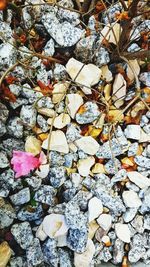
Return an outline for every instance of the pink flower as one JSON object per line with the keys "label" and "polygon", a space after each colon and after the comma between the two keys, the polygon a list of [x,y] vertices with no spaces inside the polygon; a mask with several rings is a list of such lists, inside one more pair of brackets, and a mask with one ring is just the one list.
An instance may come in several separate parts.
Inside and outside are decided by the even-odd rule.
{"label": "pink flower", "polygon": [[19,151],[13,151],[13,156],[11,160],[11,164],[13,165],[13,169],[16,173],[15,178],[18,178],[22,176],[28,175],[30,172],[31,171],[37,168],[42,164],[45,159],[42,151],[40,155],[38,158],[36,157],[31,153]]}

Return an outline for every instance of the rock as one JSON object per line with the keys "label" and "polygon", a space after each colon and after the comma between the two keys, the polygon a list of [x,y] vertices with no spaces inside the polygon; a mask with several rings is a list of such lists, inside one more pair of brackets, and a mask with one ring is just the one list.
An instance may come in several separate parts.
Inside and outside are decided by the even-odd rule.
{"label": "rock", "polygon": [[95,36],[91,35],[81,39],[77,44],[75,50],[75,54],[77,59],[80,60],[82,61],[80,62],[87,63],[92,62],[93,54],[93,50],[96,38]]}
{"label": "rock", "polygon": [[14,182],[14,172],[10,169],[9,169],[5,170],[5,171],[1,173],[0,178],[0,197],[7,197],[11,188],[13,188]]}
{"label": "rock", "polygon": [[63,100],[69,86],[69,83],[67,82],[63,83],[58,83],[54,85],[54,88],[52,92],[52,102],[55,103],[53,104],[60,103],[61,100]]}
{"label": "rock", "polygon": [[71,24],[69,22],[65,21],[61,23],[59,21],[55,15],[55,14],[51,12],[50,14],[50,12],[45,14],[42,17],[42,22],[50,35],[61,47],[69,47],[74,45],[79,41],[84,32],[85,31],[77,27],[75,27]]}
{"label": "rock", "polygon": [[78,171],[80,175],[86,177],[88,175],[89,175],[91,167],[94,165],[95,161],[94,157],[90,156],[90,157],[85,158],[87,159],[80,159],[77,164]]}
{"label": "rock", "polygon": [[70,143],[71,143],[75,141],[75,140],[80,138],[81,137],[80,132],[80,127],[74,124],[69,124],[67,128],[66,134],[66,138],[69,144]]}
{"label": "rock", "polygon": [[15,117],[11,119],[10,119],[7,124],[7,128],[8,132],[10,135],[11,136],[18,138],[22,138],[23,136],[23,124],[22,126],[20,118],[16,117]]}
{"label": "rock", "polygon": [[96,51],[94,54],[95,54],[94,58],[94,62],[96,66],[100,67],[106,65],[108,62],[109,64],[110,59],[109,54],[106,48],[102,47],[100,47],[100,42],[99,40],[96,44],[95,52]]}
{"label": "rock", "polygon": [[72,119],[74,119],[76,114],[76,113],[80,107],[83,103],[83,99],[81,95],[77,94],[67,94],[66,97],[67,100],[66,103],[68,111]]}
{"label": "rock", "polygon": [[147,133],[141,129],[141,131],[139,143],[149,142],[150,144],[150,134],[148,133]]}
{"label": "rock", "polygon": [[[102,41],[104,37],[104,41],[106,39],[109,43],[113,43],[113,44],[117,45],[117,42],[118,44],[120,38],[120,34],[122,30],[120,24],[115,22],[116,23],[112,23],[111,25],[108,23],[107,22],[107,26],[105,26],[101,32],[101,37]],[[110,28],[111,27],[111,30]]]}
{"label": "rock", "polygon": [[55,52],[55,46],[54,48],[55,44],[52,38],[46,43],[46,44],[44,48],[43,49],[45,55],[48,56],[53,56]]}
{"label": "rock", "polygon": [[101,261],[106,262],[110,261],[111,258],[112,260],[112,254],[110,252],[108,247],[104,247],[100,252],[98,256],[98,258],[100,261],[101,263]]}
{"label": "rock", "polygon": [[97,218],[103,211],[103,206],[101,200],[96,197],[92,197],[94,198],[91,198],[88,204],[88,214],[89,222],[90,222]]}
{"label": "rock", "polygon": [[146,214],[144,217],[144,229],[150,230],[150,214]]}
{"label": "rock", "polygon": [[77,123],[81,124],[85,124],[90,123],[97,119],[100,114],[99,108],[98,107],[96,103],[88,101],[89,102],[87,102],[82,106],[80,108],[76,114],[76,119]]}
{"label": "rock", "polygon": [[29,104],[34,104],[34,102],[38,101],[39,98],[43,96],[43,95],[39,90],[39,93],[37,89],[36,91],[35,89],[30,87],[30,85],[26,83],[25,85],[24,83],[21,89],[21,94],[23,97],[28,99]]}
{"label": "rock", "polygon": [[12,250],[11,249],[6,241],[5,241],[1,243],[0,246],[0,266],[2,267],[6,267],[9,261],[12,254]]}
{"label": "rock", "polygon": [[128,124],[124,132],[127,138],[136,140],[140,140],[141,132],[141,127],[139,125],[135,125],[131,124],[129,126]]}
{"label": "rock", "polygon": [[42,180],[37,177],[33,176],[30,178],[26,178],[26,180],[25,180],[32,189],[33,191],[38,190],[39,186],[40,187]]}
{"label": "rock", "polygon": [[51,264],[51,266],[56,267],[58,266],[59,259],[58,254],[58,250],[56,246],[57,246],[57,241],[54,239],[48,238],[44,243],[42,246],[42,250],[44,257],[44,262],[48,264],[48,265]]}
{"label": "rock", "polygon": [[100,68],[102,72],[102,78],[106,80],[107,83],[111,82],[113,79],[112,72],[109,70],[108,65],[105,65]]}
{"label": "rock", "polygon": [[21,247],[22,249],[26,249],[30,246],[33,241],[34,237],[33,238],[31,227],[29,223],[28,222],[24,222],[22,223],[14,224],[11,228],[11,232],[17,242]]}
{"label": "rock", "polygon": [[35,192],[34,198],[35,200],[44,204],[51,205],[55,204],[54,197],[56,195],[56,191],[52,186],[46,185],[41,185],[39,189]]}
{"label": "rock", "polygon": [[14,208],[12,207],[10,203],[8,203],[2,198],[0,198],[0,229],[2,229],[10,226],[13,222],[16,216]]}
{"label": "rock", "polygon": [[[127,85],[125,80],[123,76],[120,73],[116,75],[115,78],[113,85],[113,91],[112,89],[113,98],[115,101],[115,106],[119,107],[122,106],[123,103],[119,101],[122,101],[126,96],[126,89]],[[118,102],[117,100],[118,98]]]}
{"label": "rock", "polygon": [[121,240],[117,238],[115,241],[113,251],[113,262],[115,265],[122,262],[123,257],[125,252],[124,251],[124,242]]}
{"label": "rock", "polygon": [[137,193],[131,190],[127,191],[124,191],[122,195],[123,200],[126,206],[130,208],[137,208],[141,206],[142,204],[142,203]]}
{"label": "rock", "polygon": [[69,124],[71,120],[69,115],[64,113],[61,113],[60,115],[55,118],[54,123],[55,124],[53,124],[56,129],[61,129],[68,125]]}
{"label": "rock", "polygon": [[9,112],[7,108],[4,104],[0,102],[0,121],[4,123],[7,121],[9,114]]}
{"label": "rock", "polygon": [[25,188],[19,191],[19,192],[15,194],[10,196],[10,198],[11,202],[15,205],[21,205],[26,203],[30,201],[30,192],[29,188]]}
{"label": "rock", "polygon": [[137,216],[133,219],[135,220],[132,220],[131,224],[133,228],[134,226],[135,231],[141,234],[143,234],[144,230],[143,223],[143,216],[141,215],[135,215]]}
{"label": "rock", "polygon": [[55,188],[58,188],[65,182],[66,178],[66,171],[64,167],[63,166],[59,167],[60,166],[53,166],[55,167],[51,167],[49,172],[48,177],[52,186]]}
{"label": "rock", "polygon": [[47,117],[51,117],[50,118],[54,117],[55,113],[54,109],[44,108],[40,108],[39,110],[38,108],[38,113],[39,113]]}
{"label": "rock", "polygon": [[59,248],[58,250],[59,254],[60,267],[72,267],[72,260],[71,256],[69,252],[63,248]]}
{"label": "rock", "polygon": [[[69,149],[65,135],[61,130],[56,130],[58,131],[52,131],[51,137],[50,140],[50,150],[55,151],[61,152],[67,154],[69,151]],[[47,139],[43,141],[42,148],[47,149],[48,149],[48,145],[49,135]]]}
{"label": "rock", "polygon": [[5,124],[1,121],[0,122],[0,138],[2,136],[7,132]]}
{"label": "rock", "polygon": [[3,168],[1,169],[8,167],[9,166],[9,162],[7,158],[6,153],[5,153],[1,151],[0,154],[0,168]]}
{"label": "rock", "polygon": [[132,171],[127,173],[128,177],[129,178],[131,182],[135,183],[137,186],[141,188],[141,189],[146,188],[150,186],[150,179],[149,179],[138,172],[136,171]]}
{"label": "rock", "polygon": [[44,96],[44,98],[39,99],[37,103],[37,107],[38,109],[43,108],[51,109],[55,106],[54,105],[52,102],[51,98],[47,96]]}
{"label": "rock", "polygon": [[21,221],[34,221],[40,219],[43,215],[43,210],[41,204],[37,204],[37,202],[34,207],[30,205],[25,206],[21,209],[19,211],[17,214],[17,218]]}
{"label": "rock", "polygon": [[34,238],[32,242],[28,248],[26,249],[26,253],[27,263],[29,267],[36,266],[37,266],[43,262],[43,255],[40,244],[39,239],[35,238]]}
{"label": "rock", "polygon": [[127,223],[133,220],[137,212],[138,208],[128,208],[124,214],[123,213],[123,218],[126,223]]}
{"label": "rock", "polygon": [[145,83],[143,84],[149,87],[150,85],[150,73],[148,72],[144,72],[142,73],[141,73],[139,77],[140,81],[142,81],[142,83]]}
{"label": "rock", "polygon": [[45,241],[46,237],[47,239],[47,235],[43,230],[43,224],[41,224],[37,230],[36,233],[36,237],[41,241]]}
{"label": "rock", "polygon": [[150,159],[141,155],[140,156],[136,156],[134,159],[136,164],[143,168],[150,169]]}
{"label": "rock", "polygon": [[88,239],[88,240],[85,252],[81,253],[82,254],[76,253],[74,255],[74,263],[75,267],[86,267],[90,266],[93,257],[95,252],[95,247],[93,241],[90,239]]}
{"label": "rock", "polygon": [[71,78],[73,80],[79,84],[80,86],[83,85],[83,87],[82,89],[85,94],[91,94],[91,90],[92,89],[88,88],[98,83],[100,79],[101,75],[101,71],[97,66],[93,64],[89,64],[85,65],[82,63],[73,58],[70,58],[66,65],[66,70],[69,75]]}
{"label": "rock", "polygon": [[131,237],[130,231],[127,224],[117,223],[115,225],[115,230],[116,234],[120,240],[121,240],[126,243],[130,243],[130,235]]}
{"label": "rock", "polygon": [[16,60],[16,56],[17,56],[16,50],[11,44],[7,43],[3,42],[5,43],[0,44],[0,59],[1,69],[5,70],[3,69],[8,68],[14,64],[15,64]]}
{"label": "rock", "polygon": [[66,235],[68,231],[68,229],[65,219],[64,215],[58,214],[49,214],[51,215],[47,215],[44,219],[42,223],[43,229],[44,232],[51,238],[55,238],[61,236]]}
{"label": "rock", "polygon": [[24,124],[32,128],[35,126],[36,122],[36,114],[37,114],[36,110],[33,106],[29,105],[25,105],[23,106],[22,106],[20,114],[20,117]]}
{"label": "rock", "polygon": [[103,230],[107,231],[105,232],[109,231],[110,227],[111,229],[112,221],[112,216],[109,214],[102,214],[98,217],[97,222]]}
{"label": "rock", "polygon": [[[137,60],[135,59],[133,60],[129,60],[129,64],[127,66],[127,75],[129,79],[133,82],[135,78],[135,73],[138,77],[139,76],[140,70],[140,68]],[[132,70],[131,67],[129,67],[132,66]],[[129,65],[130,63],[130,66]]]}
{"label": "rock", "polygon": [[77,145],[79,149],[83,150],[86,154],[93,155],[95,155],[99,148],[99,144],[98,143],[95,139],[90,136],[86,136],[82,137],[79,139],[75,141],[75,145]]}
{"label": "rock", "polygon": [[37,117],[37,122],[40,128],[43,133],[46,133],[49,129],[48,121],[43,117],[44,116],[39,115]]}
{"label": "rock", "polygon": [[92,172],[93,174],[106,173],[105,169],[103,164],[99,163],[96,163],[92,169]]}
{"label": "rock", "polygon": [[18,256],[18,257],[11,258],[10,263],[10,267],[25,267],[26,261],[27,260],[23,257]]}
{"label": "rock", "polygon": [[67,246],[72,250],[78,253],[83,253],[85,251],[87,243],[88,236],[87,229],[83,228],[84,229],[80,229],[76,228],[78,229],[69,229],[67,237]]}
{"label": "rock", "polygon": [[39,154],[40,154],[41,150],[41,141],[36,138],[33,136],[28,136],[25,143],[25,151],[31,153],[35,156]]}
{"label": "rock", "polygon": [[89,226],[88,238],[90,239],[94,239],[93,238],[96,232],[99,227],[99,226],[96,222],[95,220],[94,220],[90,222],[88,226]]}

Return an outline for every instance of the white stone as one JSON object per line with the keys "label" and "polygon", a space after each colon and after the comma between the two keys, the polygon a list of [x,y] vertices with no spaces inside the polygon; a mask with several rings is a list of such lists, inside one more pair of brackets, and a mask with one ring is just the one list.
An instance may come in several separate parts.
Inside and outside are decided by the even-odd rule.
{"label": "white stone", "polygon": [[[52,131],[50,143],[50,150],[60,152],[67,154],[69,152],[69,148],[67,142],[65,134],[60,130],[56,130],[58,131]],[[47,149],[48,149],[48,145],[49,135],[46,140],[43,141],[42,148]]]}
{"label": "white stone", "polygon": [[31,153],[35,156],[39,154],[40,154],[41,150],[41,141],[36,138],[33,136],[28,136],[25,143],[25,151]]}
{"label": "white stone", "polygon": [[140,207],[142,204],[142,203],[137,193],[132,190],[127,190],[129,191],[124,191],[122,195],[123,200],[126,206],[132,208]]}
{"label": "white stone", "polygon": [[58,103],[62,100],[63,100],[67,90],[69,86],[69,83],[67,82],[63,83],[58,83],[54,85],[54,88],[52,92],[52,101],[54,104]]}
{"label": "white stone", "polygon": [[97,218],[103,211],[103,206],[101,200],[96,197],[93,197],[93,198],[89,200],[88,207],[88,216],[89,222],[90,222]]}
{"label": "white stone", "polygon": [[61,113],[63,114],[61,114],[55,118],[54,123],[54,127],[58,129],[62,129],[63,128],[69,124],[71,120],[69,115],[67,114]]}
{"label": "white stone", "polygon": [[127,224],[117,223],[115,225],[115,229],[116,235],[117,235],[119,239],[126,243],[130,243],[130,240],[131,234]]}
{"label": "white stone", "polygon": [[40,239],[42,241],[43,241],[47,238],[47,234],[43,231],[43,225],[41,224],[37,230],[36,233],[36,237]]}
{"label": "white stone", "polygon": [[113,79],[112,73],[109,69],[107,65],[105,65],[100,68],[101,69],[103,78],[106,79],[106,82],[111,82]]}
{"label": "white stone", "polygon": [[91,157],[88,157],[84,159],[80,159],[77,164],[78,171],[80,175],[84,177],[88,176],[90,172],[90,168],[94,165],[95,161],[95,158],[93,156],[89,156]]}
{"label": "white stone", "polygon": [[69,143],[69,150],[71,150],[71,151],[76,153],[78,149],[76,145],[73,143]]}
{"label": "white stone", "polygon": [[56,239],[57,241],[57,247],[67,247],[67,236],[65,233],[65,235],[57,237]]}
{"label": "white stone", "polygon": [[[113,85],[113,99],[116,99],[116,102],[115,103],[119,102],[119,101],[124,99],[126,95],[126,82],[123,76],[120,73],[116,75],[115,78]],[[118,98],[118,102],[117,100]]]}
{"label": "white stone", "polygon": [[75,188],[76,187],[77,187],[81,184],[82,180],[80,174],[76,173],[72,173],[71,178],[73,184]]}
{"label": "white stone", "polygon": [[66,70],[67,72],[70,76],[72,80],[75,80],[75,82],[79,83],[79,84],[84,86],[82,89],[85,94],[91,94],[92,92],[90,88],[88,88],[98,83],[100,79],[101,75],[101,71],[97,66],[93,64],[89,64],[85,65],[82,63],[73,58],[70,58],[66,65]]}
{"label": "white stone", "polygon": [[76,113],[80,107],[83,103],[83,99],[81,95],[77,94],[67,94],[66,99],[66,103],[68,111],[72,119],[76,118],[75,117]]}
{"label": "white stone", "polygon": [[65,221],[65,216],[60,214],[49,214],[51,215],[47,215],[44,219],[42,223],[43,229],[44,232],[51,238],[55,238],[60,236],[64,236],[68,231],[68,227]]}
{"label": "white stone", "polygon": [[134,124],[132,125],[127,125],[127,126],[124,132],[127,138],[131,139],[140,140],[141,132],[141,127],[138,125],[134,125]]}
{"label": "white stone", "polygon": [[96,153],[99,149],[99,145],[98,143],[93,137],[89,136],[85,136],[83,137],[82,137],[79,139],[75,141],[75,145],[77,145],[79,149],[83,150],[86,153],[90,155],[95,155]]}
{"label": "white stone", "polygon": [[40,108],[38,109],[38,113],[39,113],[45,116],[49,117],[53,117],[55,115],[55,111],[53,109],[47,108]]}
{"label": "white stone", "polygon": [[140,68],[137,60],[135,59],[133,60],[129,60],[129,64],[131,64],[127,66],[127,74],[128,78],[132,81],[134,81],[135,77],[135,74],[138,76],[140,72]]}
{"label": "white stone", "polygon": [[100,226],[102,228],[106,231],[107,231],[111,228],[112,222],[112,216],[109,214],[102,214],[98,217],[97,222]]}
{"label": "white stone", "polygon": [[145,133],[141,128],[140,137],[140,138],[139,142],[142,143],[146,142],[150,142],[150,134]]}
{"label": "white stone", "polygon": [[111,25],[109,24],[103,28],[103,30],[101,32],[101,37],[102,41],[104,39],[103,36],[104,36],[107,41],[111,43],[114,43],[115,45],[118,44],[120,37],[120,36],[122,29],[119,23],[112,23]]}
{"label": "white stone", "polygon": [[43,164],[45,165],[41,165],[40,164],[39,169],[36,170],[35,174],[41,178],[41,179],[46,178],[49,172],[49,168],[50,168],[49,164]]}
{"label": "white stone", "polygon": [[131,182],[135,183],[138,187],[142,189],[145,188],[149,187],[150,185],[150,179],[144,176],[138,172],[136,171],[132,171],[127,173],[128,177],[129,178]]}
{"label": "white stone", "polygon": [[90,239],[88,239],[88,240],[85,252],[84,252],[80,254],[75,252],[74,255],[74,266],[77,267],[89,267],[92,261],[95,251],[95,247],[93,241]]}

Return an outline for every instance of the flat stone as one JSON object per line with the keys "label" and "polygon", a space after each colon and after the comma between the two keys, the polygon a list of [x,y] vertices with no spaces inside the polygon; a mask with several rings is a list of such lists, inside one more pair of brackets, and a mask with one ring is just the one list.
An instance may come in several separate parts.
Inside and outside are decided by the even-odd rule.
{"label": "flat stone", "polygon": [[30,224],[28,222],[24,222],[22,223],[14,224],[11,228],[11,232],[17,242],[21,247],[21,248],[26,249],[30,246],[33,241],[34,238],[32,232]]}
{"label": "flat stone", "polygon": [[99,148],[99,144],[98,143],[93,137],[89,136],[86,136],[82,137],[79,139],[75,141],[75,145],[77,145],[79,149],[83,150],[85,153],[91,155],[95,155]]}
{"label": "flat stone", "polygon": [[129,172],[127,173],[128,177],[129,178],[131,182],[135,183],[137,186],[141,188],[141,189],[146,188],[150,186],[150,179],[149,179],[138,172],[134,171]]}
{"label": "flat stone", "polygon": [[5,155],[7,154],[1,151],[0,154],[0,168],[7,168],[5,167],[9,166],[9,162],[7,156]]}
{"label": "flat stone", "polygon": [[68,103],[66,103],[68,111],[72,119],[74,119],[76,114],[76,113],[80,107],[83,103],[83,99],[81,95],[77,94],[67,94],[66,97],[67,101],[66,102]]}
{"label": "flat stone", "polygon": [[54,109],[44,108],[40,108],[38,109],[38,113],[39,113],[47,117],[51,117],[52,118],[55,114],[55,113]]}
{"label": "flat stone", "polygon": [[100,226],[100,227],[106,231],[106,232],[109,231],[110,227],[111,229],[112,221],[112,216],[109,214],[102,214],[98,217],[97,222]]}
{"label": "flat stone", "polygon": [[108,65],[105,65],[100,68],[102,72],[102,76],[104,80],[105,79],[107,83],[111,82],[113,79],[112,72],[109,70]]}
{"label": "flat stone", "polygon": [[123,200],[126,206],[130,208],[137,208],[141,206],[142,204],[142,203],[137,193],[131,190],[127,191],[124,191],[122,195]]}
{"label": "flat stone", "polygon": [[55,203],[54,198],[55,194],[56,196],[56,191],[52,186],[46,185],[41,185],[39,189],[35,192],[34,199],[39,202],[44,203],[42,204],[53,205]]}
{"label": "flat stone", "polygon": [[[69,149],[65,135],[61,130],[56,130],[58,131],[52,131],[50,142],[50,150],[55,151],[61,152],[65,154],[67,154],[69,151]],[[47,139],[43,141],[42,148],[47,149],[48,149],[48,145],[49,135]]]}
{"label": "flat stone", "polygon": [[1,243],[0,246],[0,266],[2,267],[6,267],[9,261],[12,254],[12,250],[11,249],[6,241],[5,241]]}
{"label": "flat stone", "polygon": [[22,106],[20,114],[20,117],[24,124],[32,128],[33,127],[35,126],[36,122],[36,114],[37,114],[36,110],[33,106],[29,105],[26,105]]}
{"label": "flat stone", "polygon": [[37,137],[32,136],[28,136],[25,143],[25,151],[31,153],[35,156],[39,154],[40,154],[41,150],[41,141],[36,138]]}
{"label": "flat stone", "polygon": [[55,118],[54,123],[55,124],[53,124],[56,129],[61,129],[65,127],[69,124],[71,120],[69,115],[64,113],[61,114]]}
{"label": "flat stone", "polygon": [[82,105],[76,114],[75,120],[76,118],[77,123],[81,124],[85,124],[90,123],[96,120],[100,114],[99,108],[98,107],[96,103],[90,101],[86,102],[83,106]]}
{"label": "flat stone", "polygon": [[53,104],[60,103],[61,100],[63,100],[69,86],[69,83],[67,82],[63,83],[58,83],[54,85],[54,88],[52,92],[52,102],[55,103]]}
{"label": "flat stone", "polygon": [[101,200],[96,197],[94,197],[90,199],[88,205],[88,216],[89,222],[93,221],[94,219],[98,218],[98,217],[103,211],[103,206]]}
{"label": "flat stone", "polygon": [[15,205],[21,205],[26,203],[30,201],[30,192],[29,188],[25,188],[19,191],[19,192],[15,194],[10,196],[10,198],[11,202]]}
{"label": "flat stone", "polygon": [[90,239],[88,239],[87,244],[85,251],[86,252],[80,253],[81,254],[75,252],[74,257],[74,263],[75,267],[86,267],[90,265],[92,261],[95,251],[95,247],[93,241]]}
{"label": "flat stone", "polygon": [[[118,105],[119,101],[124,99],[126,95],[126,87],[127,85],[125,80],[123,76],[120,73],[116,75],[115,78],[113,85],[113,91],[112,89],[113,98],[115,101],[115,106],[119,107],[121,106],[119,103],[119,106]],[[117,100],[118,98],[118,102]]]}
{"label": "flat stone", "polygon": [[70,77],[76,82],[80,84],[80,86],[83,85],[83,87],[82,89],[85,94],[91,94],[91,90],[90,87],[98,83],[100,79],[101,75],[101,71],[96,65],[92,64],[85,65],[82,63],[73,58],[70,58],[66,65],[66,70]]}
{"label": "flat stone", "polygon": [[30,245],[26,250],[26,254],[28,267],[31,267],[36,266],[42,263],[43,261],[43,255],[40,244],[39,239],[35,238]]}
{"label": "flat stone", "polygon": [[125,132],[126,137],[130,139],[139,140],[140,140],[141,131],[141,127],[138,125],[127,125],[127,126],[124,132]]}
{"label": "flat stone", "polygon": [[77,164],[78,171],[80,175],[86,177],[88,175],[89,175],[91,167],[94,165],[95,161],[94,157],[93,156],[89,156],[91,157],[87,157],[86,159],[80,159]]}
{"label": "flat stone", "polygon": [[55,238],[61,236],[66,235],[68,231],[68,227],[66,223],[64,215],[58,214],[49,214],[51,215],[47,215],[44,219],[42,223],[43,229],[44,232],[51,238]]}
{"label": "flat stone", "polygon": [[[135,73],[138,77],[140,72],[140,67],[138,63],[137,59],[133,59],[135,60],[129,60],[129,63],[127,67],[127,75],[129,79],[133,82],[135,78]],[[129,67],[132,66],[132,70],[131,67]],[[129,65],[130,63],[130,66]]]}
{"label": "flat stone", "polygon": [[127,224],[117,223],[115,225],[115,230],[116,234],[120,240],[121,240],[126,243],[130,243],[130,231]]}

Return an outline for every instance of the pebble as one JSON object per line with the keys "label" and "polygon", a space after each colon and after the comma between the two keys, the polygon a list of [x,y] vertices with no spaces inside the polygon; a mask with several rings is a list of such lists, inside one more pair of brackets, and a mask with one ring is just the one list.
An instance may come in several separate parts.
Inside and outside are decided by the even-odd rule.
{"label": "pebble", "polygon": [[124,254],[124,242],[121,240],[117,238],[114,243],[113,254],[113,262],[115,265],[122,262],[122,261]]}
{"label": "pebble", "polygon": [[127,126],[124,132],[126,137],[129,139],[140,140],[141,132],[141,127],[138,125],[127,125]]}
{"label": "pebble", "polygon": [[35,156],[39,154],[40,154],[41,150],[41,141],[36,138],[37,137],[32,136],[28,136],[25,143],[25,151],[31,153]]}
{"label": "pebble", "polygon": [[2,267],[6,267],[9,261],[12,254],[12,250],[11,249],[6,241],[5,241],[1,243],[0,246],[0,266]]}
{"label": "pebble", "polygon": [[55,167],[51,167],[49,172],[48,177],[52,186],[55,188],[58,188],[65,182],[66,178],[66,171],[64,167],[62,166],[58,167],[60,166],[53,166]]}
{"label": "pebble", "polygon": [[86,249],[83,253],[80,254],[75,252],[74,255],[74,263],[75,267],[81,267],[79,266],[86,267],[90,266],[91,263],[95,252],[95,247],[93,241],[90,239],[88,239]]}
{"label": "pebble", "polygon": [[44,48],[43,49],[45,55],[48,56],[53,56],[55,52],[55,44],[52,38],[46,43],[46,44]]}
{"label": "pebble", "polygon": [[11,205],[11,204],[7,202],[2,198],[0,196],[0,229],[3,229],[10,226],[13,222],[16,216],[15,210],[14,209]]}
{"label": "pebble", "polygon": [[40,219],[43,215],[43,210],[41,204],[37,204],[37,202],[34,207],[30,205],[25,206],[19,210],[19,212],[17,214],[17,218],[21,221],[34,221]]}
{"label": "pebble", "polygon": [[106,80],[107,83],[111,82],[113,79],[112,72],[109,70],[108,65],[105,65],[100,68],[102,72],[102,78]]}
{"label": "pebble", "polygon": [[[65,153],[63,154],[67,154],[69,152],[69,148],[67,142],[65,134],[60,130],[56,130],[58,131],[52,131],[51,135],[50,144],[50,150]],[[49,135],[46,140],[44,140],[42,144],[42,148],[47,149],[48,149],[48,145]]]}
{"label": "pebble", "polygon": [[5,68],[4,69],[8,68],[14,64],[15,64],[16,60],[16,54],[17,56],[16,50],[11,44],[7,43],[3,42],[5,43],[0,44],[0,60],[1,68]]}
{"label": "pebble", "polygon": [[43,230],[43,225],[41,224],[38,228],[36,232],[36,235],[35,236],[41,241],[45,241],[47,237],[47,235]]}
{"label": "pebble", "polygon": [[61,114],[55,118],[54,123],[55,124],[53,124],[56,129],[61,129],[65,127],[69,124],[71,120],[69,115],[64,113]]}
{"label": "pebble", "polygon": [[44,258],[44,262],[48,264],[48,265],[51,264],[51,266],[56,267],[58,266],[59,259],[57,247],[56,248],[57,244],[57,241],[54,239],[49,238],[47,239],[46,240],[42,246],[42,250]]}
{"label": "pebble", "polygon": [[19,191],[19,192],[15,194],[10,196],[10,199],[13,204],[17,206],[17,205],[21,205],[26,203],[30,201],[30,192],[29,188],[23,188],[23,189]]}
{"label": "pebble", "polygon": [[8,167],[9,166],[9,162],[7,156],[5,155],[7,154],[1,151],[0,154],[0,168],[3,168],[1,169]]}
{"label": "pebble", "polygon": [[145,188],[146,188],[150,186],[150,179],[149,179],[138,172],[136,171],[132,171],[127,173],[128,177],[130,180],[132,182],[142,189]]}
{"label": "pebble", "polygon": [[[116,75],[115,78],[113,85],[113,91],[112,89],[113,98],[115,101],[115,107],[117,104],[117,107],[119,107],[123,104],[121,103],[120,105],[120,100],[123,100],[125,98],[126,94],[126,89],[127,85],[125,80],[123,76],[120,73]],[[118,102],[117,100],[118,98]]]}
{"label": "pebble", "polygon": [[59,103],[63,100],[69,86],[69,83],[67,82],[63,83],[58,83],[54,85],[52,93],[52,101],[54,104]]}
{"label": "pebble", "polygon": [[55,238],[61,236],[66,235],[68,231],[68,227],[66,223],[64,215],[58,214],[50,214],[45,217],[42,223],[43,231],[51,238]]}
{"label": "pebble", "polygon": [[77,164],[78,171],[80,175],[86,177],[88,175],[89,175],[91,167],[93,166],[95,162],[95,158],[92,156],[90,156],[85,159],[80,159]]}
{"label": "pebble", "polygon": [[1,121],[0,122],[0,137],[4,135],[5,135],[6,131],[7,132],[5,124]]}
{"label": "pebble", "polygon": [[99,224],[101,228],[107,232],[110,230],[112,223],[112,216],[109,214],[101,214],[97,219],[97,223]]}
{"label": "pebble", "polygon": [[144,217],[144,229],[150,230],[150,214],[146,214]]}
{"label": "pebble", "polygon": [[48,122],[43,116],[39,115],[37,117],[37,122],[42,132],[45,133],[49,130],[49,127]]}
{"label": "pebble", "polygon": [[109,53],[108,52],[106,48],[102,47],[100,47],[100,42],[97,42],[96,45],[95,51],[97,51],[93,54],[95,54],[94,57],[94,62],[99,68],[109,63],[110,61]]}
{"label": "pebble", "polygon": [[43,254],[41,248],[40,243],[38,238],[34,238],[32,242],[28,248],[26,250],[26,255],[28,267],[30,267],[37,266],[43,262]]}
{"label": "pebble", "polygon": [[130,238],[131,234],[130,236],[130,231],[127,224],[117,223],[115,225],[115,230],[116,234],[120,240],[121,240],[126,243],[130,243]]}
{"label": "pebble", "polygon": [[32,128],[35,126],[36,122],[36,117],[37,113],[35,108],[33,106],[29,105],[23,105],[21,109],[20,116],[20,117],[24,124]]}
{"label": "pebble", "polygon": [[75,141],[75,146],[76,144],[78,148],[84,151],[84,153],[91,155],[95,155],[99,148],[99,144],[98,143],[93,137],[89,136],[86,136],[82,137],[79,139]]}
{"label": "pebble", "polygon": [[17,242],[21,247],[22,249],[26,249],[30,246],[32,242],[34,237],[33,238],[31,227],[29,223],[28,222],[25,222],[21,223],[13,224],[13,226],[11,228],[11,232]]}
{"label": "pebble", "polygon": [[[38,108],[38,113],[39,113],[47,117],[51,117],[50,118],[54,117],[55,113],[54,109],[44,108],[40,108],[39,110]],[[40,123],[41,125],[41,121],[40,119]]]}
{"label": "pebble", "polygon": [[0,121],[4,123],[7,121],[9,114],[9,112],[7,108],[4,104],[0,102]]}
{"label": "pebble", "polygon": [[96,120],[100,114],[99,108],[98,107],[96,103],[89,101],[87,102],[82,106],[81,107],[76,114],[75,120],[76,118],[77,123],[81,124],[85,124],[90,123]]}
{"label": "pebble", "polygon": [[84,86],[82,89],[85,94],[90,94],[92,93],[90,87],[98,83],[100,79],[101,75],[101,71],[97,66],[93,64],[89,64],[85,65],[79,61],[73,58],[70,58],[66,65],[66,70],[69,75],[73,81],[77,82],[80,86],[82,85]]}
{"label": "pebble", "polygon": [[23,124],[22,126],[20,118],[16,117],[15,117],[11,119],[10,119],[7,124],[7,128],[9,135],[17,138],[22,138],[23,136]]}
{"label": "pebble", "polygon": [[93,50],[95,42],[96,37],[92,35],[88,36],[84,38],[80,39],[76,46],[75,50],[75,54],[77,59],[80,60],[85,63],[92,62],[93,56]]}
{"label": "pebble", "polygon": [[81,95],[77,94],[67,94],[66,97],[66,103],[68,111],[72,119],[74,119],[76,114],[76,113],[80,107],[82,104],[83,106],[83,99]]}
{"label": "pebble", "polygon": [[89,222],[93,221],[94,219],[98,218],[98,217],[103,211],[103,206],[101,200],[96,197],[94,197],[90,199],[88,205],[88,216]]}
{"label": "pebble", "polygon": [[150,169],[150,159],[141,155],[142,156],[136,156],[135,159],[135,163],[141,167],[148,169]]}
{"label": "pebble", "polygon": [[130,208],[137,208],[141,206],[142,204],[142,203],[137,193],[131,190],[127,191],[124,191],[122,195],[123,200],[126,206]]}
{"label": "pebble", "polygon": [[139,208],[128,208],[124,214],[123,213],[123,218],[126,223],[127,223],[133,220],[137,212],[137,209]]}
{"label": "pebble", "polygon": [[56,191],[52,186],[46,185],[41,185],[35,193],[34,198],[35,200],[44,204],[51,205],[55,204],[54,197],[56,195]]}

